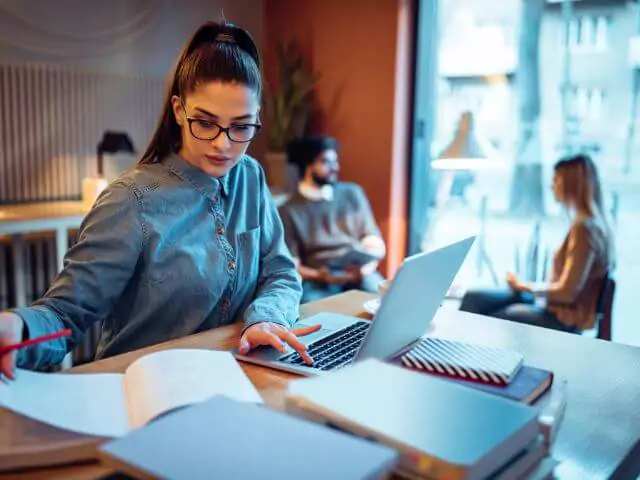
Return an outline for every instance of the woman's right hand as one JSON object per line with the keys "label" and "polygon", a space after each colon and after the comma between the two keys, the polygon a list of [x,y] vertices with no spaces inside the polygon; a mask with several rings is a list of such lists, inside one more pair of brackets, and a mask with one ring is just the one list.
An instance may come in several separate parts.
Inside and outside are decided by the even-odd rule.
{"label": "woman's right hand", "polygon": [[[22,318],[15,314],[7,312],[0,312],[0,347],[8,346],[22,341],[24,324]],[[16,362],[16,350],[0,356],[0,378],[5,376],[13,381]]]}
{"label": "woman's right hand", "polygon": [[519,281],[515,274],[509,272],[506,276],[506,281],[512,291],[517,292],[515,293],[531,292],[531,288],[527,285]]}

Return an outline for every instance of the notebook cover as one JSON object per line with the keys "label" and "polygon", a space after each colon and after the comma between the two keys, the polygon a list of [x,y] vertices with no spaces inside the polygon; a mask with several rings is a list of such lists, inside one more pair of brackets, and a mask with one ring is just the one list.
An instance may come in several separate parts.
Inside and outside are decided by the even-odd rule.
{"label": "notebook cover", "polygon": [[[431,376],[439,376],[444,379],[450,381],[489,393],[501,396],[509,399],[528,404],[532,404],[546,392],[551,386],[553,382],[553,372],[526,365],[523,365],[509,385],[495,385],[469,380],[440,375],[422,370],[410,369]],[[400,364],[397,359],[393,363]]]}
{"label": "notebook cover", "polygon": [[409,369],[450,377],[468,379],[477,382],[503,386],[511,382],[519,371],[523,363],[523,356],[515,351],[489,347],[468,343],[430,337],[422,339],[400,355],[393,362]]}
{"label": "notebook cover", "polygon": [[525,365],[520,370],[516,376],[510,384],[505,386],[490,385],[467,381],[460,379],[448,379],[459,383],[464,384],[483,391],[528,404],[532,404],[544,394],[551,386],[553,382],[553,372],[535,367]]}
{"label": "notebook cover", "polygon": [[389,447],[373,443],[275,411],[265,406],[242,403],[223,396],[217,396],[203,403],[177,410],[100,447],[99,456],[104,463],[136,478],[163,478],[175,480],[242,479],[272,478],[277,479],[377,479],[394,469],[399,455]]}

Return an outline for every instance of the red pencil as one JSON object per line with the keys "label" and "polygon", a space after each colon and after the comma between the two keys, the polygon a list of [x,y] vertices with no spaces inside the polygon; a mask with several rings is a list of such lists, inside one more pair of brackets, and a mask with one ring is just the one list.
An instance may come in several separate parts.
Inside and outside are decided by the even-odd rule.
{"label": "red pencil", "polygon": [[6,346],[0,347],[0,355],[11,352],[11,351],[21,349],[33,345],[38,344],[58,338],[69,336],[73,333],[70,329],[65,329],[58,332],[27,340],[23,342],[18,343]]}

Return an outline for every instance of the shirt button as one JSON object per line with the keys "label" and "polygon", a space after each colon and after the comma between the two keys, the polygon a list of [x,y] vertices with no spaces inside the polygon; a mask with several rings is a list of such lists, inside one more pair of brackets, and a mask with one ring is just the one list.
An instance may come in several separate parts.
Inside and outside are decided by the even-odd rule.
{"label": "shirt button", "polygon": [[222,302],[222,307],[226,309],[230,306],[231,303],[230,300],[225,298]]}
{"label": "shirt button", "polygon": [[214,199],[213,197],[214,202],[218,203],[219,202],[219,198],[218,196],[214,196]]}
{"label": "shirt button", "polygon": [[236,263],[232,261],[231,260],[228,264],[229,269],[231,270],[235,270],[236,266]]}
{"label": "shirt button", "polygon": [[218,235],[224,235],[225,231],[224,227],[219,227],[217,230]]}

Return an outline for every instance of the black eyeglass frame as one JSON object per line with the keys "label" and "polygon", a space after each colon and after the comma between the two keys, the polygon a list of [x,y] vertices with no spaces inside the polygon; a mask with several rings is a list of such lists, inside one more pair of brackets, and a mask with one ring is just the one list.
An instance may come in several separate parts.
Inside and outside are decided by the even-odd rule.
{"label": "black eyeglass frame", "polygon": [[[201,118],[191,117],[187,115],[186,107],[181,98],[180,100],[185,118],[188,124],[190,134],[196,139],[207,141],[214,141],[223,133],[225,133],[227,137],[231,142],[238,143],[247,143],[253,140],[260,130],[263,124],[258,123],[249,123],[233,124],[227,127],[224,127],[213,121]],[[217,127],[218,131],[214,136],[202,138],[194,134],[192,124],[196,121],[206,123]],[[246,127],[255,127],[255,132],[252,137],[246,140],[235,140],[230,133],[230,130],[239,126]]]}

